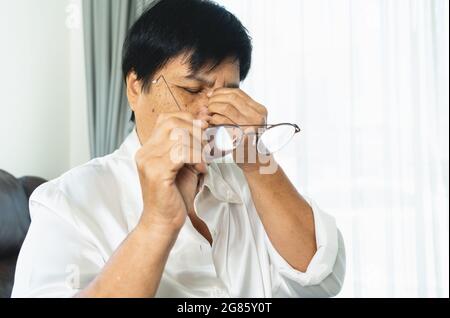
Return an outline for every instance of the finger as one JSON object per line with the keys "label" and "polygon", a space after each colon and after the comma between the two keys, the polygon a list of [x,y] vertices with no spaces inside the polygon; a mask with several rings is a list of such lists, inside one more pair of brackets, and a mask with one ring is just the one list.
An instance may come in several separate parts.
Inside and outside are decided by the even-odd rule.
{"label": "finger", "polygon": [[164,138],[163,135],[166,135],[172,131],[173,129],[179,127],[184,128],[188,126],[182,122],[184,121],[189,124],[193,122],[194,118],[192,114],[187,112],[174,112],[172,113],[163,113],[158,116],[154,130],[155,134],[161,138]]}
{"label": "finger", "polygon": [[198,150],[205,146],[207,143],[207,141],[203,139],[203,134],[199,135],[190,135],[189,138],[183,138],[182,142],[184,146],[188,147],[192,147],[193,149]]}
{"label": "finger", "polygon": [[231,119],[225,116],[218,114],[214,114],[211,119],[209,123],[212,125],[228,125],[226,124],[232,125],[236,125],[238,124]]}
{"label": "finger", "polygon": [[245,119],[244,117],[238,109],[234,106],[230,104],[226,103],[215,102],[210,104],[209,109],[212,115],[216,114],[221,115],[228,118],[234,122],[235,123],[245,123]]}
{"label": "finger", "polygon": [[201,107],[197,113],[196,112],[195,118],[199,120],[203,120],[209,122],[210,118],[211,120],[211,115],[209,111],[208,106],[204,106],[202,107]]}
{"label": "finger", "polygon": [[197,116],[196,119],[198,120],[202,120],[208,122],[210,121],[212,116],[208,113],[209,114],[202,114]]}
{"label": "finger", "polygon": [[264,113],[266,110],[264,106],[258,103],[254,100],[246,93],[243,91],[239,89],[224,88],[220,88],[216,90],[215,90],[211,96],[210,99],[217,96],[228,95],[237,96],[236,98],[242,99],[245,103],[248,106],[259,112],[260,112]]}
{"label": "finger", "polygon": [[[254,125],[265,124],[266,120],[264,114],[259,113],[254,110],[247,107],[241,107],[238,111],[233,105],[222,103],[218,103],[214,102],[210,107],[211,114],[218,114],[228,118],[232,120],[235,124],[244,125],[249,125],[247,124]],[[243,112],[239,111],[242,109],[246,111]],[[208,121],[212,124],[216,124],[210,121]]]}
{"label": "finger", "polygon": [[193,177],[197,178],[202,174],[206,174],[207,172],[207,164],[203,163],[201,163],[199,164],[191,165],[187,164],[181,169],[180,170],[178,174],[178,177],[188,174]]}
{"label": "finger", "polygon": [[187,175],[192,176],[196,178],[199,176],[200,172],[196,170],[194,165],[185,165],[180,171],[178,175],[179,176],[185,174],[189,174]]}
{"label": "finger", "polygon": [[176,144],[179,143],[186,147],[191,147],[197,151],[197,150],[201,150],[208,142],[208,141],[204,139],[204,132],[200,131],[192,133],[190,133],[186,130],[175,130],[171,133],[169,142],[170,146],[168,147],[172,147]]}
{"label": "finger", "polygon": [[177,134],[182,134],[183,132],[188,133],[192,135],[201,134],[203,130],[210,126],[206,120],[187,120],[181,119],[177,117],[171,117],[162,122],[158,128],[166,133],[170,135]]}
{"label": "finger", "polygon": [[193,170],[198,174],[196,175],[202,174],[206,174],[207,172],[207,164],[205,163],[198,163],[200,164],[196,164],[192,166],[191,166]]}
{"label": "finger", "polygon": [[260,105],[252,101],[251,103],[245,103],[242,98],[236,97],[237,95],[224,94],[222,95],[217,95],[209,99],[210,104],[217,103],[228,103],[232,105],[239,110],[242,115],[241,122],[242,125],[247,124],[265,124],[267,117],[267,109],[262,105]]}
{"label": "finger", "polygon": [[195,165],[205,163],[202,154],[202,148],[196,148],[191,146],[187,146],[180,143],[176,143],[172,148],[170,154],[170,159],[175,169],[179,169],[182,167],[179,165]]}
{"label": "finger", "polygon": [[221,104],[229,104],[233,106],[240,113],[245,116],[249,118],[255,114],[258,114],[255,109],[254,109],[247,104],[246,101],[236,95],[226,94],[222,94],[224,95],[218,95],[214,96],[209,99],[209,109],[211,113],[211,105],[216,103]]}
{"label": "finger", "polygon": [[[165,163],[162,165],[172,173],[177,173],[183,166],[188,165],[199,165],[205,163],[203,155],[203,146],[196,145],[196,143],[185,142],[181,141],[173,141],[165,152],[160,156],[160,160],[155,161],[161,164]],[[198,170],[203,173],[200,165]]]}
{"label": "finger", "polygon": [[191,144],[197,147],[203,147],[207,142],[202,139],[205,129],[210,125],[205,121],[195,121],[189,122],[175,117],[171,117],[157,127],[155,127],[156,133],[155,138],[150,139],[143,146],[146,150],[148,156],[155,156],[165,157],[170,151],[171,147],[175,144],[180,142],[184,144]]}
{"label": "finger", "polygon": [[213,91],[212,96],[222,94],[237,94],[243,98],[246,99],[252,99],[249,95],[242,90],[238,88],[228,88],[224,87],[222,88],[218,88]]}
{"label": "finger", "polygon": [[206,115],[204,114],[208,115],[209,113],[208,106],[206,105],[202,107],[201,107],[196,114],[197,117],[202,115]]}

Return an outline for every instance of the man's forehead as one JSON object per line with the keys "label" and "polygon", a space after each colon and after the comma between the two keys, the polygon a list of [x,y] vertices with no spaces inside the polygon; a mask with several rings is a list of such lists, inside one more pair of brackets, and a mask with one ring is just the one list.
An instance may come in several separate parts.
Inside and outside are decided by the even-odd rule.
{"label": "man's forehead", "polygon": [[189,57],[181,56],[172,61],[169,70],[175,75],[180,78],[183,78],[187,80],[196,81],[213,86],[218,81],[224,82],[238,86],[240,81],[239,62],[232,59],[227,59],[217,65],[206,65],[199,69],[200,70],[193,71],[190,63]]}
{"label": "man's forehead", "polygon": [[185,79],[198,82],[208,87],[213,87],[217,84],[230,88],[239,88],[239,80],[237,79],[229,79],[225,77],[219,75],[219,76],[206,77],[201,74],[188,74],[185,78]]}

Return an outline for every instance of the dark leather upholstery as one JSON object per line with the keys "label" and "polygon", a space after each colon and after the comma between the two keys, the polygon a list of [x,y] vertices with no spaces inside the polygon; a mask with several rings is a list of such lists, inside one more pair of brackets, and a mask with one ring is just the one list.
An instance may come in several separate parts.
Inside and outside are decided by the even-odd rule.
{"label": "dark leather upholstery", "polygon": [[14,279],[14,274],[17,256],[26,234],[30,223],[28,200],[32,192],[41,184],[46,180],[35,177],[25,177],[18,179],[5,171],[0,170],[0,298],[10,297]]}

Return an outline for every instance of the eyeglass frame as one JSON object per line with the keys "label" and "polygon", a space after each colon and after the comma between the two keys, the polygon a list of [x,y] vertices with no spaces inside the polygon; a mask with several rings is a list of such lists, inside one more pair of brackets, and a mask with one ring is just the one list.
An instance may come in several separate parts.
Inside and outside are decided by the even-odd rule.
{"label": "eyeglass frame", "polygon": [[[291,138],[302,131],[300,127],[296,124],[290,123],[280,123],[276,124],[253,124],[255,125],[247,124],[243,125],[235,124],[227,124],[211,125],[210,128],[230,127],[234,127],[238,128],[243,132],[243,136],[248,135],[257,135],[257,140],[254,142],[258,143],[260,135],[253,133],[247,133],[241,128],[243,127],[266,128],[266,131],[279,126],[284,126],[288,125],[293,127],[296,130]],[[170,93],[177,106],[180,111],[182,110],[165,77],[162,73],[157,79],[152,81],[152,84],[157,84],[161,78],[162,79]]]}
{"label": "eyeglass frame", "polygon": [[[234,124],[230,124],[210,125],[212,126],[206,129],[211,129],[223,127],[233,127],[237,128],[242,131],[242,136],[241,138],[247,135],[256,135],[256,140],[254,140],[254,145],[258,144],[262,135],[269,130],[280,126],[290,126],[294,128],[295,129],[294,133],[291,138],[291,140],[294,136],[302,131],[300,127],[296,124],[290,123],[281,123],[277,124],[260,124],[252,125],[248,124],[244,125]],[[262,134],[258,134],[254,132],[246,132],[242,129],[243,127],[262,128],[266,128],[266,129]],[[239,143],[239,145],[238,143],[234,149],[236,149],[241,145],[242,141],[241,139]],[[265,155],[269,155],[262,153],[258,148],[257,150],[259,153]]]}

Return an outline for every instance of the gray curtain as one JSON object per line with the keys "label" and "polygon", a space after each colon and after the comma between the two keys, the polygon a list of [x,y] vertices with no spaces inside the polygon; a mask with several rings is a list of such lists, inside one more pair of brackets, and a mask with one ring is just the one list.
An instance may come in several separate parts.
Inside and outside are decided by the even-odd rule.
{"label": "gray curtain", "polygon": [[128,106],[121,70],[122,46],[128,30],[137,18],[153,0],[83,0],[83,20],[86,70],[87,94],[90,146],[91,158],[103,156],[112,152],[120,145],[133,126],[130,120],[131,112]]}

